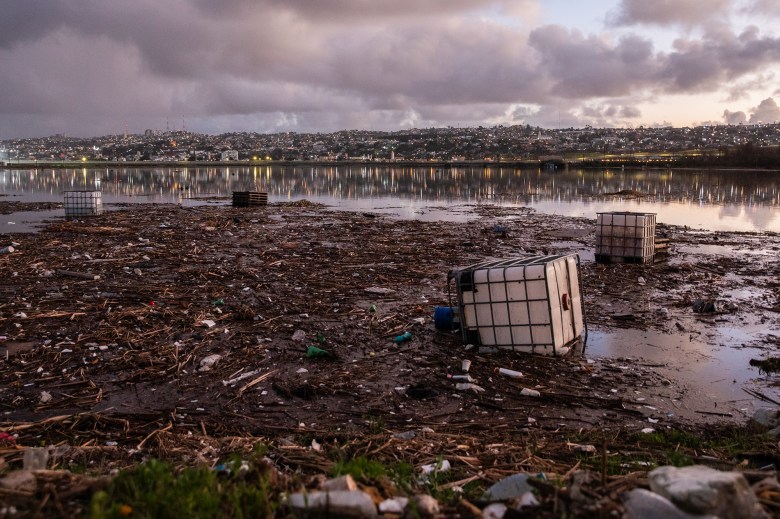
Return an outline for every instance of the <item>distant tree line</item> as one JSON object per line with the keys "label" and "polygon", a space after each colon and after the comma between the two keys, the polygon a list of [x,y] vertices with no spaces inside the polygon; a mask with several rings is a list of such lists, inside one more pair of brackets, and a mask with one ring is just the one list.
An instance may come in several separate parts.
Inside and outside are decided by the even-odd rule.
{"label": "distant tree line", "polygon": [[675,161],[676,165],[689,166],[759,168],[764,169],[780,169],[780,146],[758,146],[751,142],[735,146],[721,148],[717,151],[704,151],[699,155],[681,155],[679,159]]}

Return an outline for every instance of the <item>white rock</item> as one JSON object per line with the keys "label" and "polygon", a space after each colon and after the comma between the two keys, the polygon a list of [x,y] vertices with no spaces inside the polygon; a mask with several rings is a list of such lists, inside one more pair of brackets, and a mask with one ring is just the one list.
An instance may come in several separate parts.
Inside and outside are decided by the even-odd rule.
{"label": "white rock", "polygon": [[379,504],[379,511],[384,514],[402,514],[408,503],[409,499],[405,497],[395,497],[393,498],[387,499]]}
{"label": "white rock", "polygon": [[294,332],[292,336],[292,340],[297,341],[304,341],[306,337],[306,333],[302,330],[299,329]]}
{"label": "white rock", "polygon": [[45,404],[51,401],[53,397],[52,396],[48,391],[42,391],[40,395],[40,403]]}
{"label": "white rock", "polygon": [[410,504],[409,508],[415,512],[410,517],[416,517],[431,518],[437,515],[440,510],[440,506],[437,500],[429,495],[421,494],[419,495],[415,495],[412,500],[414,504]]}
{"label": "white rock", "polygon": [[671,466],[659,467],[648,474],[652,491],[668,499],[679,508],[687,512],[697,514],[712,514],[724,519],[756,519],[768,517],[760,507],[756,497],[742,474],[735,472],[723,472],[701,465],[678,468]]}
{"label": "white rock", "polygon": [[342,491],[324,492],[317,491],[308,493],[296,493],[288,496],[288,505],[296,511],[324,512],[333,517],[348,517],[361,518],[365,517],[372,518],[377,516],[377,510],[370,496],[362,491]]}

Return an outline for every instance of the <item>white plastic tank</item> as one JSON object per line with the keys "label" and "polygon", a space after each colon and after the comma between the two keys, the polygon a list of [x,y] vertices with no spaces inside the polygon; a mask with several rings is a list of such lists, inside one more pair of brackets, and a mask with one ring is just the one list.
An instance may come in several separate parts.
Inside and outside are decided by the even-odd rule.
{"label": "white plastic tank", "polygon": [[98,215],[103,213],[102,194],[100,191],[66,191],[64,194],[65,217]]}
{"label": "white plastic tank", "polygon": [[656,213],[610,212],[608,213],[597,213],[595,258],[598,263],[649,263],[653,261],[655,250]]}
{"label": "white plastic tank", "polygon": [[509,259],[480,263],[450,273],[456,283],[462,322],[461,327],[465,343],[533,353],[552,354],[561,354],[583,334],[583,308],[579,280],[579,259],[577,255],[560,255]]}

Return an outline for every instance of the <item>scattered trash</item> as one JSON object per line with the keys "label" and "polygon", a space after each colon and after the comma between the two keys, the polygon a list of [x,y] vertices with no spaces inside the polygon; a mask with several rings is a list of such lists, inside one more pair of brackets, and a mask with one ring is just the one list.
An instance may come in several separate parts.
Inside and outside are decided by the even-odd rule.
{"label": "scattered trash", "polygon": [[314,358],[333,357],[332,353],[328,351],[315,346],[309,346],[306,352],[306,356],[310,358]]}
{"label": "scattered trash", "polygon": [[421,468],[423,475],[427,475],[436,472],[440,473],[444,472],[448,472],[451,468],[450,462],[446,458],[435,463],[423,465]]}
{"label": "scattered trash", "polygon": [[480,393],[486,391],[482,387],[472,383],[457,383],[455,388],[460,391],[467,391],[471,390],[477,393]]}
{"label": "scattered trash", "polygon": [[499,368],[498,373],[506,376],[512,378],[521,378],[524,376],[521,372],[505,368]]}
{"label": "scattered trash", "polygon": [[464,373],[468,373],[470,369],[471,363],[471,361],[467,359],[463,359],[465,360],[462,360],[461,369]]}
{"label": "scattered trash", "polygon": [[313,513],[318,516],[339,517],[376,517],[376,506],[368,494],[359,490],[354,491],[318,491],[303,493],[293,493],[288,496],[288,504],[293,510],[295,515],[299,515],[301,511]]}
{"label": "scattered trash", "polygon": [[383,295],[391,294],[395,292],[395,290],[389,288],[379,287],[369,287],[364,290],[367,293]]}
{"label": "scattered trash", "polygon": [[23,469],[28,471],[39,470],[46,470],[50,456],[48,447],[27,447],[24,452],[23,459]]}
{"label": "scattered trash", "polygon": [[218,354],[213,354],[203,358],[200,362],[200,367],[199,371],[208,371],[212,369],[222,358],[222,356]]}
{"label": "scattered trash", "polygon": [[638,279],[638,285],[643,286],[647,285],[646,284],[646,280],[644,277],[640,276]]}
{"label": "scattered trash", "polygon": [[412,333],[407,331],[400,335],[396,336],[392,341],[399,344],[408,341],[412,339]]}
{"label": "scattered trash", "polygon": [[39,400],[41,404],[45,404],[49,402],[53,399],[52,394],[47,391],[41,391]]}
{"label": "scattered trash", "polygon": [[7,246],[0,249],[0,254],[9,254],[15,252],[15,248],[12,246]]}
{"label": "scattered trash", "polygon": [[710,300],[706,301],[701,299],[697,299],[693,301],[692,308],[695,313],[713,313],[717,311],[717,308],[715,302]]}
{"label": "scattered trash", "polygon": [[213,327],[216,325],[216,322],[212,320],[202,320],[201,323],[204,326],[208,328],[212,328]]}
{"label": "scattered trash", "polygon": [[539,391],[527,388],[523,388],[521,391],[521,395],[525,396],[534,397],[540,397],[541,395]]}
{"label": "scattered trash", "polygon": [[292,340],[295,341],[299,342],[304,341],[306,337],[306,333],[302,330],[299,329],[294,332],[292,336]]}
{"label": "scattered trash", "polygon": [[301,367],[295,372],[299,374],[308,373],[308,369]]}
{"label": "scattered trash", "polygon": [[406,431],[398,433],[397,433],[393,435],[393,438],[404,440],[410,440],[414,438],[415,438],[416,434],[414,431]]}
{"label": "scattered trash", "polygon": [[452,331],[459,328],[459,321],[458,314],[459,310],[457,307],[441,306],[436,306],[434,309],[434,325],[437,330],[444,331]]}
{"label": "scattered trash", "polygon": [[593,445],[569,444],[572,448],[574,452],[588,454],[594,454],[597,452],[597,448]]}

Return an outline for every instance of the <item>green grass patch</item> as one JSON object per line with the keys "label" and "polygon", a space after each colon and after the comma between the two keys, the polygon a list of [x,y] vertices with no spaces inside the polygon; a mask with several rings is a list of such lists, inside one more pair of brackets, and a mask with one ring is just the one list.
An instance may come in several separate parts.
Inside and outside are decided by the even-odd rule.
{"label": "green grass patch", "polygon": [[250,471],[240,477],[234,474],[222,475],[206,467],[187,468],[176,474],[168,464],[153,460],[121,473],[110,484],[106,491],[97,492],[92,498],[88,514],[89,519],[150,518],[171,519],[184,517],[196,519],[247,518],[271,516],[278,505],[271,498],[271,489],[266,479]]}

